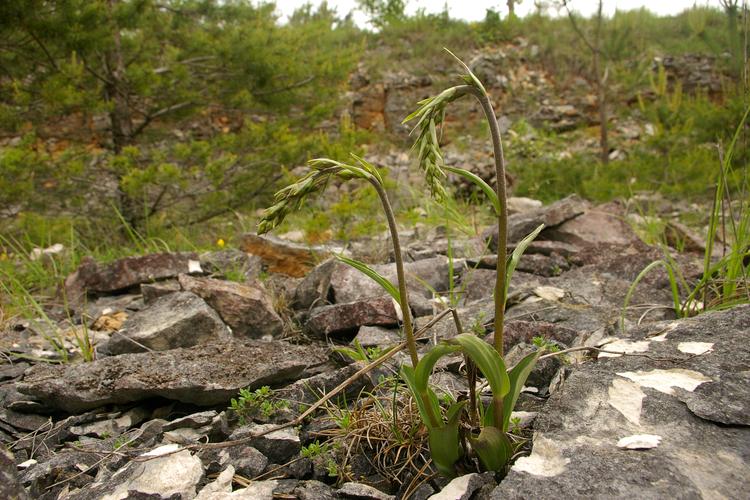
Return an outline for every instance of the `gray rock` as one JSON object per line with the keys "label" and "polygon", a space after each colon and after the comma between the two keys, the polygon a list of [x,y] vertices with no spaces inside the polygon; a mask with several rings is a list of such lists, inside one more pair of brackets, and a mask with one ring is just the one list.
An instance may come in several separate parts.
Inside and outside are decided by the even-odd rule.
{"label": "gray rock", "polygon": [[[20,479],[33,498],[37,498],[61,478],[69,477],[89,468],[95,468],[87,473],[80,476],[69,485],[74,488],[84,486],[92,481],[96,466],[100,460],[95,454],[76,451],[63,451],[51,456],[46,460],[30,466],[20,474]],[[62,488],[61,484],[58,489]]]}
{"label": "gray rock", "polygon": [[212,430],[211,426],[206,426],[199,428],[179,428],[169,431],[165,431],[163,434],[164,443],[173,443],[181,445],[191,445],[205,439]]}
{"label": "gray rock", "polygon": [[0,498],[8,500],[26,500],[30,498],[19,481],[16,472],[16,464],[12,454],[2,446],[0,446]]}
{"label": "gray rock", "polygon": [[[529,234],[541,224],[545,224],[545,232],[583,213],[589,208],[589,204],[576,195],[573,195],[541,208],[508,216],[508,243],[518,242]],[[498,242],[497,227],[493,227],[484,234],[490,245],[491,250],[496,251]]]}
{"label": "gray rock", "polygon": [[[334,370],[329,370],[311,377],[299,380],[279,390],[278,395],[282,399],[305,405],[315,403],[319,398],[339,385],[364,366],[361,362],[356,362],[342,368]],[[346,388],[343,394],[355,397],[363,390],[368,390],[373,388],[375,384],[373,382],[382,371],[377,370],[356,379]]]}
{"label": "gray rock", "polygon": [[93,436],[103,438],[118,436],[127,430],[139,424],[149,416],[150,412],[143,408],[136,407],[122,414],[109,415],[107,419],[70,427],[70,432],[77,436]]}
{"label": "gray rock", "polygon": [[331,336],[340,337],[352,334],[365,325],[396,326],[400,323],[396,308],[395,301],[389,296],[347,303],[341,303],[314,309],[311,314],[305,328],[310,334],[318,338]]}
{"label": "gray rock", "polygon": [[230,331],[215,311],[208,306],[201,298],[191,292],[177,292],[159,298],[148,308],[130,316],[119,332],[114,332],[107,345],[107,350],[112,354],[143,352],[147,348],[154,351],[162,351],[182,347],[190,347],[217,341],[230,337]]}
{"label": "gray rock", "polygon": [[49,406],[73,413],[113,403],[123,404],[157,396],[204,406],[225,404],[244,387],[256,388],[270,384],[277,385],[303,376],[306,368],[325,363],[327,359],[326,349],[309,346],[295,346],[282,341],[265,342],[228,340],[206,345],[160,352],[129,354],[100,359],[90,363],[60,366],[40,365],[32,367],[17,386],[22,393],[36,397]]}
{"label": "gray rock", "polygon": [[549,239],[579,245],[593,245],[602,243],[622,245],[630,245],[640,240],[629,224],[625,220],[624,209],[615,203],[611,203],[588,209],[584,213],[565,221],[556,227],[551,228],[545,232],[545,239]]}
{"label": "gray rock", "polygon": [[[562,363],[558,357],[541,360],[537,362],[529,375],[525,385],[539,389],[539,395],[543,394],[557,372],[562,367]],[[535,347],[525,343],[521,343],[514,346],[505,356],[505,362],[508,367],[513,367],[525,356],[535,351]]]}
{"label": "gray rock", "polygon": [[[520,458],[489,498],[501,499],[580,497],[593,498],[740,498],[747,485],[747,462],[750,455],[750,429],[743,420],[750,410],[749,386],[737,375],[747,371],[750,349],[743,334],[750,325],[750,306],[744,305],[724,312],[708,313],[686,320],[648,324],[628,332],[617,345],[628,346],[649,356],[600,357],[597,363],[586,363],[572,373],[540,413],[535,424],[536,431],[531,457]],[[625,444],[636,436],[645,436],[645,449],[628,449]]]}
{"label": "gray rock", "polygon": [[337,498],[357,500],[395,500],[395,496],[386,494],[371,486],[365,484],[353,482],[348,482],[343,484],[337,492]]}
{"label": "gray rock", "polygon": [[[404,269],[410,297],[420,296],[426,298],[432,298],[432,289],[442,293],[447,290],[449,281],[448,274],[448,260],[444,255],[405,264]],[[386,292],[375,282],[355,269],[342,263],[338,263],[331,277],[331,284],[334,299],[336,303],[347,303],[369,298],[383,296]],[[393,283],[397,283],[397,276],[395,264],[372,265],[371,267]]]}
{"label": "gray rock", "polygon": [[120,259],[108,264],[99,264],[89,257],[84,258],[76,271],[66,278],[65,284],[67,300],[78,303],[86,292],[105,293],[120,291],[145,283],[176,277],[180,274],[202,272],[197,255],[192,253],[161,253]]}
{"label": "gray rock", "polygon": [[26,431],[36,431],[46,427],[45,431],[51,427],[51,419],[45,416],[23,413],[16,412],[12,410],[0,407],[0,421],[5,423],[19,430]]}
{"label": "gray rock", "polygon": [[176,445],[167,445],[140,456],[144,461],[131,461],[127,465],[110,477],[104,477],[74,494],[70,498],[81,500],[93,498],[111,499],[120,498],[131,498],[137,495],[141,498],[172,498],[191,499],[196,497],[196,488],[203,478],[204,474],[200,459],[186,451],[173,452],[178,449]]}
{"label": "gray rock", "polygon": [[190,428],[195,429],[212,424],[218,416],[218,412],[214,410],[206,411],[192,414],[174,420],[164,425],[163,430],[168,431],[180,428]]}
{"label": "gray rock", "polygon": [[255,281],[260,274],[263,266],[261,258],[236,249],[226,249],[224,250],[207,252],[200,254],[200,263],[205,272],[213,274],[217,274],[225,277],[228,273],[235,274],[242,274],[247,281]]}
{"label": "gray rock", "polygon": [[363,326],[359,328],[357,335],[351,343],[357,342],[363,347],[389,347],[399,343],[402,339],[399,331],[394,329],[389,329],[376,326]]}
{"label": "gray rock", "polygon": [[319,481],[313,480],[309,480],[302,482],[295,488],[293,493],[301,500],[333,500],[335,497],[333,488]]}
{"label": "gray rock", "polygon": [[167,280],[161,282],[141,284],[140,288],[144,303],[147,305],[151,305],[159,298],[182,290],[182,289],[178,281],[174,280]]}
{"label": "gray rock", "polygon": [[306,309],[317,306],[322,306],[330,303],[331,290],[330,285],[332,273],[337,266],[337,261],[334,259],[329,259],[318,265],[309,273],[305,277],[297,287],[295,291],[292,306],[297,309]]}
{"label": "gray rock", "polygon": [[438,493],[429,497],[430,500],[470,500],[475,492],[487,484],[495,484],[494,473],[485,473],[481,474],[475,473],[471,473],[456,478],[452,480]]}
{"label": "gray rock", "polygon": [[283,330],[283,321],[276,312],[266,291],[261,285],[240,284],[235,282],[205,278],[195,278],[185,275],[180,275],[179,280],[184,290],[194,293],[202,298],[218,313],[221,318],[232,330],[233,335],[237,337],[254,338],[275,337],[281,334]]}
{"label": "gray rock", "polygon": [[0,366],[0,382],[6,382],[4,381],[15,379],[21,376],[23,373],[30,365],[22,362],[23,363],[17,363],[4,365]]}
{"label": "gray rock", "polygon": [[[272,462],[280,464],[284,464],[290,459],[299,454],[301,447],[301,443],[298,430],[294,428],[287,428],[271,432],[265,435],[252,438],[247,445],[254,447],[264,455]],[[230,440],[242,439],[256,434],[265,432],[276,427],[274,424],[250,424],[236,429],[230,436]]]}
{"label": "gray rock", "polygon": [[227,466],[231,466],[235,469],[237,474],[247,478],[254,478],[263,472],[266,468],[269,462],[268,458],[254,447],[243,444],[224,448],[214,449],[207,449],[201,455],[201,459],[205,466],[207,474],[213,474],[224,470]]}

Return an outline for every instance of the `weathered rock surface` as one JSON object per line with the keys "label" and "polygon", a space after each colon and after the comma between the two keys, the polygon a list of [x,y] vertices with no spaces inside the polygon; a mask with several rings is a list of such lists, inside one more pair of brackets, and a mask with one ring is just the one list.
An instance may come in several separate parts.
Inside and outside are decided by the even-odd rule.
{"label": "weathered rock surface", "polygon": [[[404,269],[410,298],[419,296],[432,299],[432,289],[442,293],[448,289],[448,259],[442,255],[434,258],[420,260],[415,262],[405,264]],[[333,292],[333,296],[336,303],[352,302],[368,298],[383,296],[387,293],[375,282],[355,269],[342,263],[338,263],[332,274],[330,282]],[[393,283],[397,283],[396,264],[372,265],[371,267]]]}
{"label": "weathered rock surface", "polygon": [[[279,464],[283,464],[298,454],[301,448],[301,443],[298,431],[294,428],[285,428],[287,429],[276,430],[261,436],[251,438],[248,444],[262,453],[271,461]],[[273,424],[251,424],[237,429],[230,435],[230,440],[235,440],[242,439],[257,434],[267,432],[277,426]]]}
{"label": "weathered rock surface", "polygon": [[200,459],[187,451],[180,451],[176,453],[166,454],[177,450],[174,446],[167,445],[146,454],[141,457],[151,459],[143,461],[133,461],[110,477],[105,477],[74,494],[71,498],[81,500],[92,498],[96,498],[112,500],[124,498],[170,498],[191,499],[196,497],[196,490],[204,474]]}
{"label": "weathered rock surface", "polygon": [[395,500],[395,496],[386,494],[371,486],[365,484],[353,482],[348,482],[343,484],[337,492],[337,498],[356,500]]}
{"label": "weathered rock surface", "polygon": [[750,460],[750,428],[746,417],[750,411],[750,387],[746,376],[750,351],[744,335],[750,327],[750,306],[741,306],[725,312],[705,314],[688,320],[650,324],[631,331],[618,343],[623,351],[636,345],[645,356],[600,357],[598,363],[587,363],[578,368],[552,397],[536,419],[533,455],[518,460],[502,483],[492,493],[491,498],[557,498],[561,497],[620,498],[740,498],[747,485],[747,467]]}
{"label": "weathered rock surface", "polygon": [[131,315],[120,330],[112,334],[106,348],[112,354],[142,352],[148,349],[159,351],[208,343],[231,337],[231,333],[219,316],[203,299],[190,292],[176,292],[156,299],[148,308]]}
{"label": "weathered rock surface", "polygon": [[179,281],[184,290],[194,293],[202,298],[218,313],[221,318],[232,330],[233,336],[241,338],[253,338],[274,337],[281,334],[283,330],[283,321],[275,311],[265,289],[259,284],[244,284],[228,281],[209,278],[196,278],[181,274]]}
{"label": "weathered rock surface", "polygon": [[120,259],[108,264],[99,264],[90,258],[84,258],[78,269],[66,279],[65,286],[68,299],[80,298],[84,292],[104,293],[124,290],[141,284],[169,278],[174,278],[181,274],[202,272],[198,255],[191,253],[161,253]]}
{"label": "weathered rock surface", "polygon": [[245,280],[252,281],[256,279],[262,271],[263,263],[261,258],[257,256],[248,254],[240,250],[234,249],[226,249],[224,250],[207,252],[200,255],[200,263],[205,272],[215,275],[226,276],[231,273],[231,274],[244,276]]}
{"label": "weathered rock surface", "polygon": [[475,473],[471,473],[456,478],[452,480],[439,492],[429,497],[429,500],[470,500],[479,489],[486,485],[494,485],[495,481],[492,473],[485,473],[481,474]]}
{"label": "weathered rock surface", "polygon": [[[548,206],[508,216],[508,243],[514,243],[520,241],[540,225],[544,223],[546,231],[580,215],[589,208],[590,204],[576,195],[572,195]],[[491,250],[497,250],[497,227],[493,227],[485,233],[485,237],[489,242]]]}
{"label": "weathered rock surface", "polygon": [[605,244],[628,245],[636,243],[640,240],[625,219],[624,210],[614,202],[588,209],[583,213],[562,223],[556,227],[552,227],[546,233],[544,238],[574,244],[579,246],[588,245]]}
{"label": "weathered rock surface", "polygon": [[372,299],[327,306],[314,309],[306,325],[307,332],[317,337],[342,336],[355,332],[358,328],[364,325],[397,326],[401,315],[397,313],[395,301],[389,296]]}
{"label": "weathered rock surface", "polygon": [[16,464],[11,453],[3,447],[0,447],[0,498],[11,500],[26,500],[30,498],[20,483],[16,473]]}
{"label": "weathered rock surface", "polygon": [[333,272],[337,265],[337,261],[333,259],[328,259],[314,268],[300,283],[295,290],[292,306],[298,309],[307,309],[312,307],[326,305],[331,303],[330,290],[331,277]]}
{"label": "weathered rock surface", "polygon": [[303,277],[314,267],[316,263],[323,260],[331,251],[321,247],[313,248],[303,245],[290,242],[271,236],[261,236],[253,234],[244,234],[240,246],[241,250],[247,253],[261,258],[268,271],[295,277]]}
{"label": "weathered rock surface", "polygon": [[92,363],[64,366],[36,365],[28,371],[17,388],[23,393],[37,398],[50,406],[72,413],[113,403],[128,403],[156,396],[201,405],[225,404],[243,387],[256,388],[267,384],[275,385],[301,377],[307,367],[323,363],[327,360],[326,348],[307,346],[296,346],[280,341],[269,342],[228,340],[189,348],[174,349],[169,351],[128,354],[98,360]]}
{"label": "weathered rock surface", "polygon": [[146,305],[150,305],[160,297],[183,290],[177,280],[167,280],[162,282],[150,283],[145,283],[140,286],[140,288],[143,300]]}

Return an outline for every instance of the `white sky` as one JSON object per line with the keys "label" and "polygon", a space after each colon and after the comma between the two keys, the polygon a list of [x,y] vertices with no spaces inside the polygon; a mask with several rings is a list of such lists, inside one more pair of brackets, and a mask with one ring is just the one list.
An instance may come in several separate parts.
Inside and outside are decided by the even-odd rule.
{"label": "white sky", "polygon": [[[411,13],[422,7],[429,13],[441,12],[447,2],[449,12],[451,17],[474,21],[483,20],[488,8],[493,8],[503,14],[507,12],[506,1],[501,0],[407,0],[407,11]],[[644,6],[654,13],[662,15],[676,14],[690,7],[695,4],[719,7],[719,0],[604,0],[604,11],[610,15],[617,9],[622,10],[636,9]],[[297,8],[306,3],[319,4],[321,0],[276,0],[277,7],[283,18],[290,14]],[[585,15],[590,15],[594,13],[598,4],[598,0],[569,0],[571,8]],[[357,0],[328,0],[328,6],[336,8],[339,15],[343,15],[357,8]],[[516,13],[520,16],[526,15],[534,10],[534,0],[521,0],[520,5],[516,5]],[[358,25],[365,25],[366,17],[362,12],[354,12],[354,18]],[[557,9],[551,8],[548,13],[555,14]]]}

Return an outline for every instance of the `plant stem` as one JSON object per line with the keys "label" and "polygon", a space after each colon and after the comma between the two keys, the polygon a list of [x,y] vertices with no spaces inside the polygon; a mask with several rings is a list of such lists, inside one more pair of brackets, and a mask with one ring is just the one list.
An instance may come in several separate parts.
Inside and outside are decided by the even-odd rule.
{"label": "plant stem", "polygon": [[399,237],[394,214],[386,192],[381,183],[373,177],[367,178],[374,187],[382,203],[391,235],[397,274],[398,288],[399,286],[400,306],[402,310],[404,329],[407,345],[412,363],[412,366],[416,367],[419,360],[415,341],[406,285],[403,261]]}
{"label": "plant stem", "polygon": [[[494,321],[494,347],[502,359],[504,355],[504,325],[506,294],[505,284],[506,280],[507,242],[507,192],[505,176],[505,159],[497,119],[488,95],[474,86],[467,86],[466,91],[471,94],[479,101],[489,125],[495,162],[496,192],[501,210],[497,215],[498,236],[496,281],[494,291],[495,316]],[[503,403],[502,398],[493,398],[495,427],[502,430],[503,414]]]}
{"label": "plant stem", "polygon": [[495,162],[496,186],[496,192],[500,203],[501,213],[497,214],[498,236],[497,261],[497,269],[494,293],[495,310],[494,327],[495,331],[494,342],[495,349],[501,357],[504,355],[503,348],[504,333],[505,291],[506,272],[505,265],[507,258],[507,191],[505,177],[505,159],[495,112],[488,96],[473,86],[466,86],[465,90],[472,95],[479,101],[489,125]]}

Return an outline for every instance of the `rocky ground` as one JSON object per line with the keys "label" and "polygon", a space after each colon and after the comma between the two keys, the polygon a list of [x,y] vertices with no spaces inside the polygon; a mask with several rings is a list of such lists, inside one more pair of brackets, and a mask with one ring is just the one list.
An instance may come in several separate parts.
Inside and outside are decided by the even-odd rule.
{"label": "rocky ground", "polygon": [[[638,240],[617,204],[594,206],[572,196],[546,207],[524,202],[510,219],[511,245],[542,222],[547,226],[524,256],[510,288],[505,349],[511,362],[530,349],[533,337],[542,336],[564,348],[586,346],[606,349],[597,355],[576,353],[538,363],[517,406],[519,433],[531,437],[529,450],[504,476],[472,471],[450,482],[431,475],[426,465],[421,472],[392,473],[384,446],[367,454],[366,441],[347,438],[359,428],[375,429],[364,394],[375,396],[407,357],[393,351],[382,365],[356,378],[365,366],[331,349],[357,340],[364,349],[399,345],[399,312],[392,300],[364,276],[330,257],[332,251],[372,256],[379,242],[367,241],[344,248],[302,246],[280,239],[246,235],[239,249],[200,254],[157,254],[123,259],[106,265],[88,260],[64,283],[67,298],[84,324],[71,324],[62,311],[49,310],[47,320],[19,322],[0,336],[0,439],[10,451],[0,453],[0,498],[324,499],[456,498],[744,498],[750,457],[750,350],[746,338],[750,325],[750,306],[675,320],[667,278],[655,272],[641,282],[627,311],[624,332],[619,324],[625,293],[640,271],[662,253]],[[492,338],[494,267],[492,230],[480,238],[452,242],[454,261],[447,260],[449,241],[439,230],[405,231],[408,283],[417,326],[425,326],[443,309],[453,281],[454,302],[465,328]],[[76,333],[89,335],[95,345],[96,361],[63,363],[45,339],[58,334],[71,353]],[[441,391],[459,395],[467,390],[459,359],[440,363],[432,380]],[[424,347],[457,334],[454,324],[443,319],[425,332]],[[700,273],[700,253],[675,256],[689,280]],[[391,389],[396,414],[390,416],[409,425],[410,403]],[[308,411],[311,405],[341,384],[348,398],[337,397],[321,411]],[[383,245],[378,270],[393,279],[396,272]],[[318,454],[309,451],[327,439],[339,444]],[[342,424],[344,414],[357,421]]]}

